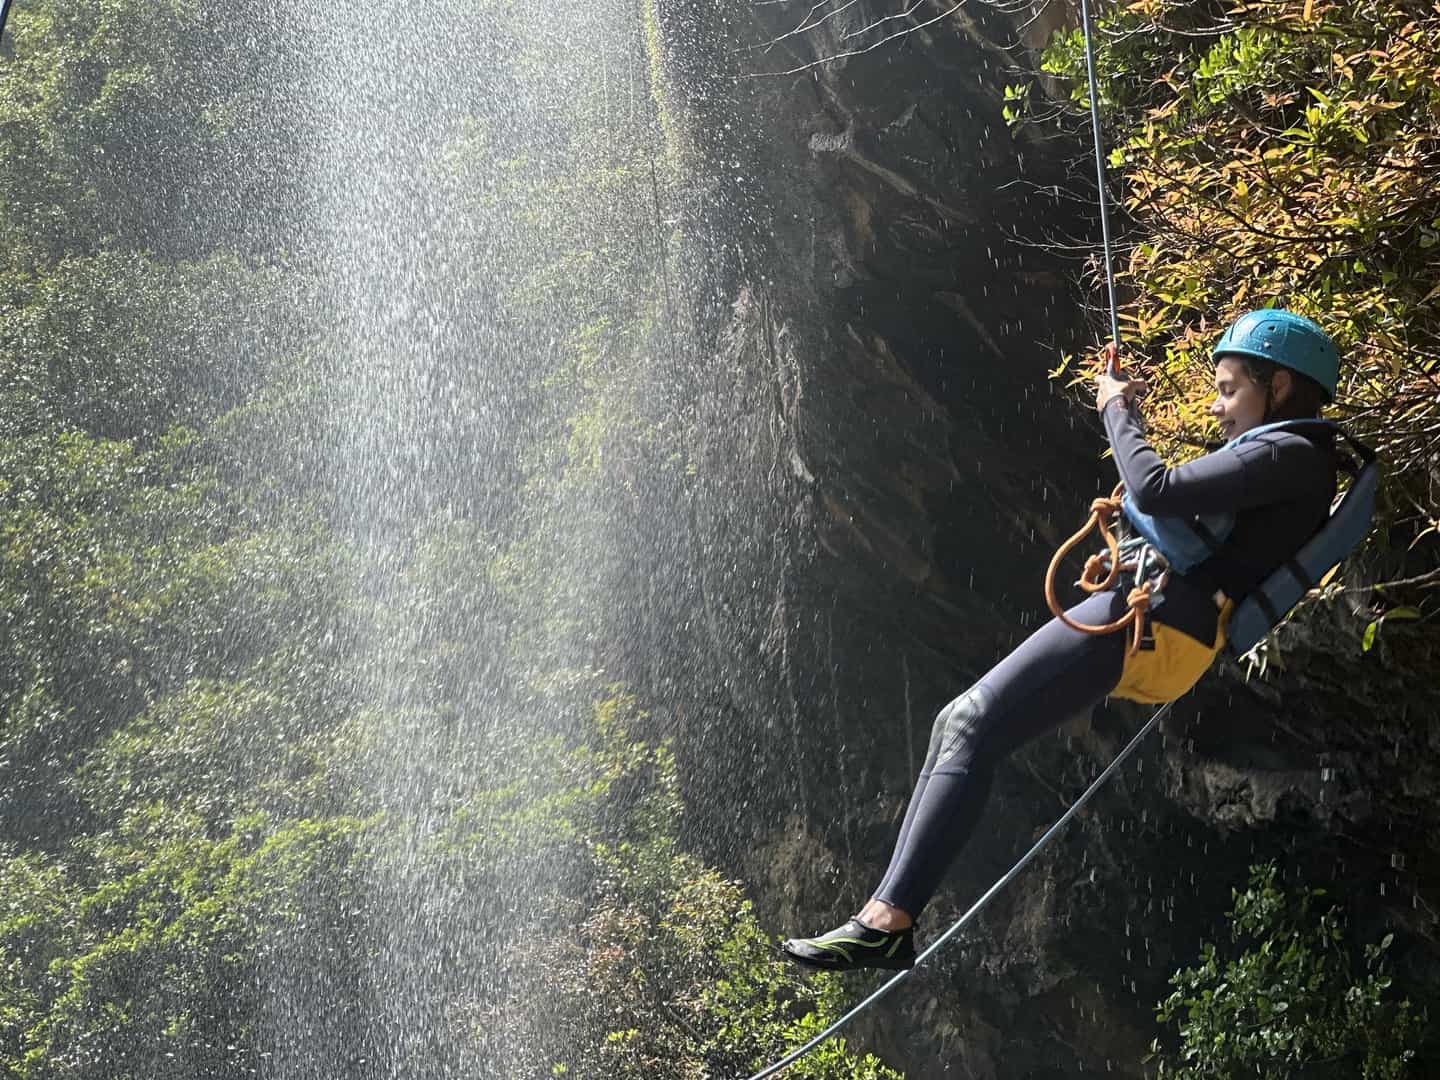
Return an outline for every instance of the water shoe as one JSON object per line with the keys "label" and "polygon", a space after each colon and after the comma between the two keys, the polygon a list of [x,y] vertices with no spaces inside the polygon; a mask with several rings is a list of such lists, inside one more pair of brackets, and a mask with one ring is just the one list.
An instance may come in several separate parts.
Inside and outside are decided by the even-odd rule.
{"label": "water shoe", "polygon": [[807,966],[829,970],[850,970],[859,968],[910,969],[915,962],[914,927],[892,932],[873,929],[853,918],[842,926],[817,937],[786,940],[780,948],[789,959]]}

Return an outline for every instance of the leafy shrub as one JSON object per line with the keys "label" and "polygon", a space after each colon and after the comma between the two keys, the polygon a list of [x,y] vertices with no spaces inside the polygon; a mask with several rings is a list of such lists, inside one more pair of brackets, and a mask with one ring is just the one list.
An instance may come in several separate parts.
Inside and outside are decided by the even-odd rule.
{"label": "leafy shrub", "polygon": [[1246,889],[1233,891],[1229,955],[1205,942],[1199,966],[1179,970],[1171,980],[1176,989],[1158,1008],[1158,1021],[1178,1027],[1179,1046],[1155,1045],[1161,1077],[1194,1080],[1234,1077],[1363,1077],[1367,1080],[1394,1080],[1405,1075],[1420,1031],[1408,1001],[1390,1002],[1391,979],[1385,957],[1393,936],[1365,947],[1358,965],[1339,908],[1321,906],[1325,891],[1300,887],[1286,892],[1278,883],[1275,865],[1254,866]]}

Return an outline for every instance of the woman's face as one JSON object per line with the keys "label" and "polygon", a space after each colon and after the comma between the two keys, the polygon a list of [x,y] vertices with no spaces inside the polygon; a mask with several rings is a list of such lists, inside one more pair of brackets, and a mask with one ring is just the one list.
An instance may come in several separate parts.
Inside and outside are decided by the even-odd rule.
{"label": "woman's face", "polygon": [[1248,375],[1243,365],[1235,357],[1223,356],[1217,360],[1214,379],[1216,398],[1208,410],[1219,424],[1223,437],[1228,441],[1261,424],[1265,418],[1267,402],[1266,388]]}

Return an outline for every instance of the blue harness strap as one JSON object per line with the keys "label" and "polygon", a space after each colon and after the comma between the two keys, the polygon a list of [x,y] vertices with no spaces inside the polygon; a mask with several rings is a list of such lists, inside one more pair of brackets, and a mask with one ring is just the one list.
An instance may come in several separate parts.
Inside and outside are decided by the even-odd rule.
{"label": "blue harness strap", "polygon": [[1227,648],[1232,656],[1241,657],[1266,637],[1316,584],[1356,548],[1369,533],[1373,519],[1380,468],[1375,452],[1327,421],[1291,422],[1309,425],[1326,424],[1343,438],[1359,457],[1361,464],[1353,469],[1354,479],[1324,525],[1300,550],[1272,573],[1238,603],[1230,618],[1227,631]]}

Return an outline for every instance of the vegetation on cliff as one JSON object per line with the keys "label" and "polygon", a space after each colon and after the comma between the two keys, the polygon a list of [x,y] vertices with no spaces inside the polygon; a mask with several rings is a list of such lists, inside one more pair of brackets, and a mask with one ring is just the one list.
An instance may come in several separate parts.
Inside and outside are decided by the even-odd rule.
{"label": "vegetation on cliff", "polygon": [[1392,937],[1356,950],[1339,906],[1324,906],[1325,890],[1284,886],[1273,863],[1253,867],[1246,888],[1233,890],[1229,947],[1204,943],[1200,963],[1173,975],[1174,992],[1159,1006],[1156,1019],[1170,1030],[1153,1044],[1160,1077],[1180,1080],[1248,1076],[1277,1080],[1293,1076],[1363,1077],[1367,1080],[1390,1080],[1408,1075],[1421,1027],[1407,1000],[1391,1001],[1392,982],[1386,956]]}

